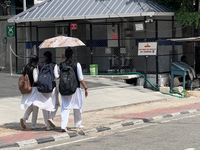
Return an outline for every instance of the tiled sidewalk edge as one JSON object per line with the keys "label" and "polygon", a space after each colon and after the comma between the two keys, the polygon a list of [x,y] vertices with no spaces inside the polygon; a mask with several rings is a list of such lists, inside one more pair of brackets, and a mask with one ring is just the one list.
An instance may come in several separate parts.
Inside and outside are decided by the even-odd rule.
{"label": "tiled sidewalk edge", "polygon": [[143,123],[147,123],[153,121],[159,120],[160,119],[173,117],[187,114],[192,113],[194,113],[200,111],[200,108],[196,109],[193,109],[186,111],[179,112],[175,113],[167,114],[160,116],[156,116],[151,118],[147,118],[134,121],[124,123],[120,124],[118,124],[108,127],[99,127],[87,130],[84,130],[77,133],[73,132],[67,133],[63,133],[59,135],[48,136],[46,137],[34,139],[19,142],[3,145],[0,146],[0,149],[6,148],[19,147],[33,146],[39,144],[56,141],[60,140],[67,139],[75,137],[79,135],[88,135],[92,133],[102,132],[104,131],[111,130],[115,130],[116,128],[120,128],[128,126],[130,126]]}

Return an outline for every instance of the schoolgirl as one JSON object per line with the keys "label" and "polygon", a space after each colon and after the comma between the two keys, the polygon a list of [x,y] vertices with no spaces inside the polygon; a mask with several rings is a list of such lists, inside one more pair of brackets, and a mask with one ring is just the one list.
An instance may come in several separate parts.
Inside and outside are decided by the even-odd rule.
{"label": "schoolgirl", "polygon": [[26,94],[22,94],[21,105],[21,109],[26,109],[24,116],[20,119],[21,127],[25,129],[26,129],[26,124],[25,124],[29,117],[32,112],[32,129],[40,128],[36,125],[38,113],[38,107],[33,105],[33,103],[36,99],[37,93],[38,93],[37,86],[38,75],[37,70],[37,66],[39,59],[36,55],[34,55],[30,57],[28,64],[24,67],[22,72],[24,76],[25,75],[28,74],[31,86],[32,86],[32,90],[31,93]]}
{"label": "schoolgirl", "polygon": [[[69,96],[65,96],[61,95],[62,100],[61,113],[61,130],[62,132],[66,132],[69,118],[70,109],[73,109],[74,113],[74,117],[75,127],[80,127],[78,128],[84,127],[80,124],[82,123],[82,118],[81,114],[82,112],[81,110],[83,101],[83,97],[82,92],[80,86],[81,83],[85,90],[85,97],[89,96],[88,95],[88,89],[86,85],[83,77],[82,70],[80,63],[77,62],[77,65],[73,68],[75,72],[77,77],[78,85],[76,92],[73,95]],[[62,63],[67,63],[71,64],[75,62],[73,58],[74,58],[74,55],[72,49],[69,48],[65,50],[65,54],[66,60],[60,64],[60,71],[63,67]]]}
{"label": "schoolgirl", "polygon": [[[58,98],[58,92],[56,87],[56,83],[57,82],[53,81],[53,91],[50,93],[44,93],[38,92],[37,97],[33,104],[34,105],[40,108],[43,112],[44,121],[46,125],[48,131],[54,129],[51,127],[55,127],[55,125],[53,121],[54,116],[55,117],[58,107],[60,106]],[[54,62],[52,62],[52,53],[48,51],[44,53],[43,57],[44,61],[38,64],[38,75],[41,69],[45,64],[50,64],[50,62],[52,66],[54,71],[54,77],[57,78],[59,77],[58,71],[58,67],[56,63]]]}

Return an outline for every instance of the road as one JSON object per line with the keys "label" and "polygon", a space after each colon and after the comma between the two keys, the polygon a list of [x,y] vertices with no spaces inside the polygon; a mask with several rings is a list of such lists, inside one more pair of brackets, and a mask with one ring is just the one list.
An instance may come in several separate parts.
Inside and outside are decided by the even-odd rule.
{"label": "road", "polygon": [[[50,143],[35,146],[30,149],[39,150],[45,149],[52,150],[72,150],[70,149],[77,150],[112,150],[152,150],[200,150],[200,113],[193,113],[195,114],[185,115],[185,116],[168,119],[163,119],[156,122],[152,122],[138,125],[133,127],[120,128],[114,131],[109,131],[86,137],[79,137],[71,139]],[[21,149],[24,150],[29,150],[27,149]]]}

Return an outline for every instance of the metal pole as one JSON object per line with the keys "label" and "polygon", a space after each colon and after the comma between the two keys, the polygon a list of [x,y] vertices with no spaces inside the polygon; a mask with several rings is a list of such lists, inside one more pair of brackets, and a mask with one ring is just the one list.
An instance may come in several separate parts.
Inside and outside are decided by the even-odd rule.
{"label": "metal pole", "polygon": [[[158,72],[159,74],[158,68],[159,64],[158,63],[158,47],[157,45],[157,49],[156,62],[156,85],[158,88]],[[156,19],[156,41],[158,41],[158,22]]]}
{"label": "metal pole", "polygon": [[120,24],[118,24],[118,61],[119,69],[118,67],[120,73],[121,70],[120,61],[121,58],[120,53]]}
{"label": "metal pole", "polygon": [[[147,79],[147,57],[149,56],[145,56],[145,63],[146,61],[145,66],[145,76]],[[146,26],[147,26],[145,22],[144,27],[145,31],[144,32],[145,37],[144,41],[146,42],[147,41],[146,34],[147,34],[146,30]],[[144,83],[144,88],[148,87],[147,86],[147,80],[145,80]],[[146,19],[146,15],[144,18],[144,23]]]}
{"label": "metal pole", "polygon": [[[175,61],[175,42],[172,43],[172,61]],[[174,16],[172,16],[172,38],[174,38],[175,37],[175,28],[174,28]],[[170,63],[172,63],[170,62]],[[171,64],[170,65],[171,65]]]}
{"label": "metal pole", "polygon": [[[28,54],[26,47],[24,53],[25,53],[24,57],[25,55],[24,59],[26,60],[24,60],[26,65],[28,63],[27,56],[27,52]],[[23,0],[23,11],[27,10],[26,9],[26,0]],[[27,26],[26,28],[26,43],[27,45],[28,37],[28,31]],[[26,26],[28,25],[29,24],[25,23]]]}
{"label": "metal pole", "polygon": [[30,24],[29,30],[30,28],[30,50],[31,52],[33,47],[32,40],[32,23],[30,21],[29,26]]}
{"label": "metal pole", "polygon": [[[16,55],[18,54],[17,43],[17,24],[15,22],[15,45]],[[16,57],[16,72],[18,72],[18,58]]]}
{"label": "metal pole", "polygon": [[[12,52],[10,47],[10,74],[12,75],[13,74],[12,71]],[[17,64],[16,65],[17,67]]]}
{"label": "metal pole", "polygon": [[[148,65],[147,60],[148,56],[145,56],[145,63],[146,61],[145,68],[145,77],[147,77],[147,65],[148,67],[147,63]],[[147,85],[147,81],[145,80],[144,86],[146,89]]]}
{"label": "metal pole", "polygon": [[92,39],[93,41],[92,32],[92,24],[90,24],[90,44],[91,58],[91,64],[93,64],[93,44]]}
{"label": "metal pole", "polygon": [[38,25],[36,28],[36,36],[37,40],[36,47],[37,52],[36,50],[36,55],[40,56],[39,55],[39,48],[38,50],[39,42],[39,38],[38,29]]}
{"label": "metal pole", "polygon": [[26,9],[26,0],[23,0],[23,11],[27,10]]}

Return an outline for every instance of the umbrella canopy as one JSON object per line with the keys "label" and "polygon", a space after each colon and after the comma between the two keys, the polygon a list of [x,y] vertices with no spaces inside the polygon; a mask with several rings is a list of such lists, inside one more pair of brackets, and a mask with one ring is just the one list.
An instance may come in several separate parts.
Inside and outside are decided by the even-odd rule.
{"label": "umbrella canopy", "polygon": [[40,49],[45,48],[51,48],[66,47],[72,47],[81,46],[85,46],[85,45],[82,41],[77,38],[64,36],[58,36],[56,37],[50,38],[43,41],[39,46]]}

